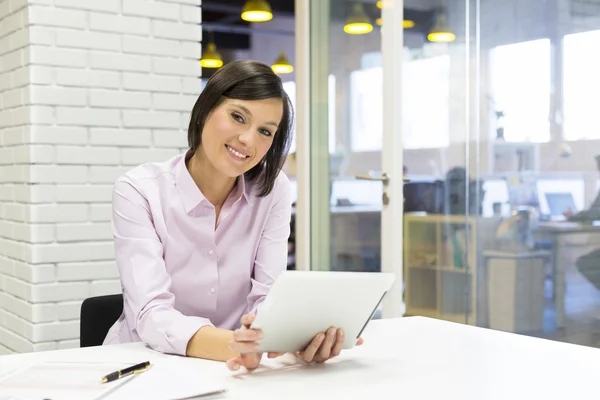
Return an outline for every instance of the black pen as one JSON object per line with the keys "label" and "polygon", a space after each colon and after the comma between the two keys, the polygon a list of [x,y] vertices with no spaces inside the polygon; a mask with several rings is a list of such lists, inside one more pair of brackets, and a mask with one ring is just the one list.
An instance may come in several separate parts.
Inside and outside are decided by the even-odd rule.
{"label": "black pen", "polygon": [[151,362],[147,361],[142,363],[134,365],[118,371],[113,372],[105,376],[101,379],[101,383],[105,383],[113,381],[132,374],[136,374],[144,372],[150,368],[150,363]]}

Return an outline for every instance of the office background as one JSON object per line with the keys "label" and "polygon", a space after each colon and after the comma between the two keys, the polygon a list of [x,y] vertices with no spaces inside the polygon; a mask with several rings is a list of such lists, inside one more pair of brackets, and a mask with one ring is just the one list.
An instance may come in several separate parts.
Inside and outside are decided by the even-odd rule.
{"label": "office background", "polygon": [[[500,236],[497,228],[521,207],[532,206],[538,214],[552,220],[545,194],[560,186],[559,193],[571,193],[576,210],[588,208],[598,192],[598,172],[594,158],[600,151],[600,135],[595,118],[594,100],[599,88],[596,44],[600,38],[600,2],[589,0],[429,0],[405,0],[405,18],[414,18],[415,26],[405,29],[403,159],[410,181],[431,189],[437,181],[447,182],[449,170],[464,167],[468,176],[463,193],[474,193],[468,187],[484,188],[485,195],[464,196],[462,202],[476,206],[469,220],[459,209],[426,209],[429,205],[415,204],[412,211],[431,211],[427,214],[406,214],[404,238],[396,239],[405,246],[405,276],[407,312],[600,347],[600,296],[595,285],[578,270],[575,261],[595,248],[595,234],[587,232],[563,238],[561,260],[552,259],[557,243],[541,234],[536,248],[524,247],[517,234]],[[214,42],[224,62],[247,57],[271,64],[282,53],[295,66],[294,1],[270,1],[275,18],[263,23],[241,23],[238,12],[245,1],[187,0],[1,0],[0,9],[0,354],[78,347],[80,302],[90,296],[120,292],[110,229],[110,188],[117,176],[141,162],[165,159],[184,150],[189,112],[211,70],[200,68],[198,61],[207,43]],[[374,30],[365,35],[349,35],[343,29],[357,2],[330,0],[326,17],[328,59],[326,72],[329,92],[327,125],[310,135],[327,134],[331,165],[331,269],[376,271],[380,266],[380,236],[381,183],[354,180],[357,174],[381,170],[382,114],[381,27],[376,21],[381,11],[374,0],[361,2]],[[447,237],[471,244],[465,273],[442,270],[462,262],[452,256],[452,265],[440,264],[437,249],[447,246]],[[426,39],[442,14],[457,40],[437,44]],[[529,264],[497,261],[529,250],[541,251]],[[564,324],[557,323],[557,286],[564,282]],[[295,74],[281,74],[290,96],[296,96]],[[555,279],[556,263],[564,270],[564,281]],[[410,293],[422,293],[419,306],[409,300]],[[294,162],[291,156],[285,169],[294,177]],[[516,309],[529,310],[517,324]],[[454,234],[468,225],[471,229],[462,236]],[[502,270],[487,274],[489,264]],[[497,258],[491,251],[505,252]],[[514,271],[512,278],[501,273]]]}

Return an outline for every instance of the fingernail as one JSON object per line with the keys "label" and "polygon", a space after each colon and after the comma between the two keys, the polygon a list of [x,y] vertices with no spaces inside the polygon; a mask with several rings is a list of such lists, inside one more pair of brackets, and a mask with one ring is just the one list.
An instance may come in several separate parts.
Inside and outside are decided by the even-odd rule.
{"label": "fingernail", "polygon": [[258,332],[257,336],[259,340],[262,339],[264,339],[264,333],[262,332]]}

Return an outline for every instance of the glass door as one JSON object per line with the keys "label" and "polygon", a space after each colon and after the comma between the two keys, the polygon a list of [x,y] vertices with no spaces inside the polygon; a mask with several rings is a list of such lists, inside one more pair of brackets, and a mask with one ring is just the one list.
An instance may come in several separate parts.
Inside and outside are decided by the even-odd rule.
{"label": "glass door", "polygon": [[397,282],[377,316],[400,316],[404,315],[402,234],[403,176],[401,120],[401,82],[403,50],[402,35],[403,8],[402,1],[368,2],[341,0],[298,0],[296,4],[297,97],[296,140],[296,176],[298,184],[298,199],[296,205],[296,265],[297,269],[374,272],[380,271],[396,273]]}

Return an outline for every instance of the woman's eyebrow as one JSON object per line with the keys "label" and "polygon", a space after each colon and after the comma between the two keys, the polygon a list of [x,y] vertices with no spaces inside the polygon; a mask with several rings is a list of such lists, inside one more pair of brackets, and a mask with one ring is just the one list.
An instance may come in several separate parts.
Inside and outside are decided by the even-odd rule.
{"label": "woman's eyebrow", "polygon": [[249,109],[242,105],[238,104],[233,104],[234,106],[239,108],[243,111],[251,116],[252,114]]}
{"label": "woman's eyebrow", "polygon": [[[250,116],[252,116],[252,114],[249,109],[242,105],[238,104],[232,104],[235,106],[239,108],[244,112]],[[278,124],[275,122],[271,121],[264,123],[267,125],[271,125],[275,127],[276,128],[278,128]]]}

